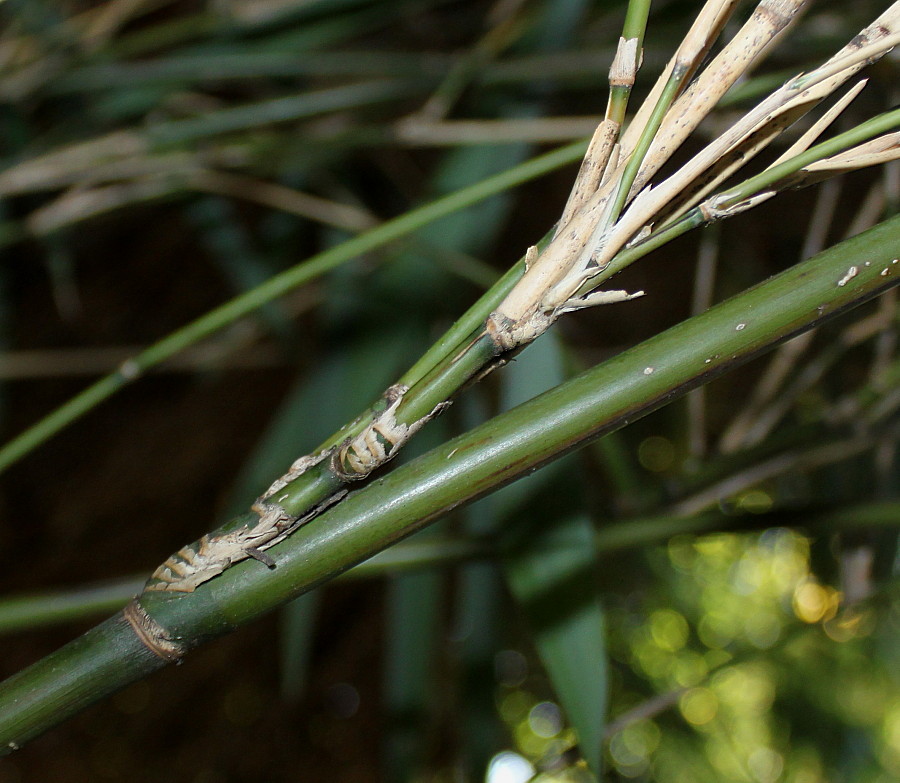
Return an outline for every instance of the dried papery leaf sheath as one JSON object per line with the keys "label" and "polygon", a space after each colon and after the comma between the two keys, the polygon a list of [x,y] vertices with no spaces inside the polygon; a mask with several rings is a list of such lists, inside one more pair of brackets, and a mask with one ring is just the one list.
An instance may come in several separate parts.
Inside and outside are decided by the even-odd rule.
{"label": "dried papery leaf sheath", "polygon": [[443,411],[451,403],[447,401],[438,403],[429,413],[408,425],[397,420],[396,413],[410,387],[402,385],[393,385],[385,393],[387,406],[363,431],[340,446],[333,457],[334,470],[343,481],[357,481],[365,478],[396,455],[400,450],[425,424]]}
{"label": "dried papery leaf sheath", "polygon": [[[621,218],[607,227],[605,205],[613,192],[622,192],[614,178],[628,175],[628,164],[623,164],[606,187],[589,197],[575,190],[572,194],[584,205],[573,213],[571,220],[561,226],[550,245],[541,253],[531,252],[525,276],[488,320],[487,329],[499,348],[505,350],[528,343],[546,330],[561,313],[589,306],[627,300],[641,294],[621,291],[593,292],[587,282],[603,273],[623,246],[648,233],[658,215],[693,182],[731,160],[743,165],[788,127],[868,63],[881,56],[894,45],[894,29],[900,22],[900,3],[896,3],[823,66],[802,78],[791,79],[662,184],[638,192]],[[669,113],[683,118],[686,106],[691,112],[691,122],[676,122],[677,133],[666,131],[674,146],[662,147],[638,173],[634,183],[643,182],[668,158],[686,134],[714,104],[709,95],[720,96],[754,58],[761,47],[788,24],[805,4],[775,0],[761,4],[742,32],[755,35],[756,50],[746,45],[726,53],[738,55],[739,69],[721,54],[696,82],[706,84],[711,73],[718,88],[689,90],[682,107],[677,101]],[[706,41],[699,34],[695,43],[690,35],[678,50],[672,78],[687,72],[693,59],[705,48]],[[667,127],[666,120],[661,118],[659,128]],[[746,206],[758,204],[758,200],[746,202]],[[720,179],[716,172],[710,182]],[[739,157],[729,158],[738,149]],[[732,164],[729,174],[738,166]]]}
{"label": "dried papery leaf sheath", "polygon": [[[306,525],[272,551],[279,565],[273,572],[246,559],[193,593],[145,592],[137,601],[158,626],[154,634],[173,640],[185,651],[251,620],[361,562],[453,509],[661,406],[694,387],[819,322],[898,285],[900,262],[894,262],[900,241],[900,218],[895,217],[641,344],[378,479],[329,510],[316,524]],[[19,746],[83,708],[164,666],[166,661],[147,647],[121,613],[0,685],[0,755]],[[859,271],[842,286],[836,285],[853,265]]]}
{"label": "dried papery leaf sheath", "polygon": [[[680,46],[668,74],[637,114],[646,118],[642,129],[634,123],[619,143],[619,122],[607,117],[596,130],[553,238],[542,251],[532,245],[525,254],[525,273],[478,329],[411,387],[400,383],[385,391],[382,406],[356,421],[336,440],[313,455],[302,457],[258,499],[248,522],[206,536],[172,556],[155,573],[148,590],[190,591],[249,556],[271,566],[275,565],[264,552],[343,496],[345,484],[362,480],[393,458],[415,433],[449,404],[448,397],[499,364],[498,357],[514,352],[543,334],[561,314],[590,306],[627,301],[644,293],[595,290],[601,281],[622,267],[612,264],[624,247],[650,235],[655,221],[671,209],[668,222],[747,161],[867,63],[884,54],[895,42],[900,10],[898,2],[820,68],[786,83],[663,183],[635,192],[663,163],[755,58],[805,8],[802,0],[763,0],[737,35],[676,101],[732,10],[734,2],[710,0]],[[619,90],[616,111],[622,110],[641,58],[639,39],[622,37],[610,73],[611,90]],[[716,210],[717,196],[702,204],[685,227],[737,213],[766,199],[771,193],[754,195],[727,210]],[[891,138],[858,150],[859,158],[879,162],[894,156],[896,147]],[[789,152],[809,145],[849,101],[850,95],[824,116]],[[626,192],[634,196],[622,215],[617,214],[627,202]],[[814,167],[795,178],[817,176]],[[834,161],[839,166],[849,156]]]}
{"label": "dried papery leaf sheath", "polygon": [[[631,212],[641,216],[607,230],[604,225],[607,199],[627,169],[627,161],[623,162],[614,176],[604,181],[606,187],[586,195],[583,185],[596,180],[596,176],[581,173],[605,169],[610,145],[606,139],[612,129],[601,124],[589,150],[553,241],[539,256],[532,248],[526,258],[529,263],[525,276],[488,320],[487,329],[500,349],[505,350],[526,344],[544,332],[561,313],[594,305],[625,301],[641,294],[622,291],[596,292],[590,297],[577,295],[582,285],[593,274],[602,270],[616,251],[638,234],[649,220],[642,212]],[[737,67],[725,57],[713,63],[710,89],[693,91],[704,102],[702,106],[687,101],[690,112],[676,104],[677,116],[691,117],[690,122],[682,122],[679,130],[680,140],[673,135],[643,170],[644,180],[664,162],[758,53],[759,49],[743,46]],[[707,4],[673,60],[672,70],[678,82],[688,77],[712,43],[711,31],[716,32],[733,9],[734,3],[712,2]],[[785,26],[802,7],[803,3],[774,1],[762,3],[739,36],[741,41],[763,23],[769,32],[768,38],[757,34],[754,41],[760,48]],[[649,106],[666,93],[661,85],[656,97],[652,93],[645,106]],[[637,115],[649,123],[652,112],[643,108]],[[622,142],[634,146],[630,136],[627,132]],[[726,63],[730,70],[727,78],[720,63]],[[596,162],[588,163],[593,155],[600,157]],[[637,120],[630,128],[639,128]]]}
{"label": "dried papery leaf sheath", "polygon": [[317,516],[326,508],[342,499],[347,490],[338,488],[320,503],[298,517],[280,505],[290,496],[285,491],[288,486],[299,479],[309,470],[327,461],[331,472],[339,482],[361,481],[394,457],[413,435],[448,406],[449,402],[438,403],[427,415],[408,425],[397,420],[396,413],[409,387],[393,385],[384,395],[386,405],[358,434],[348,437],[339,444],[316,454],[302,457],[293,463],[287,473],[276,480],[251,508],[250,520],[232,529],[224,529],[204,536],[198,541],[179,550],[155,570],[145,590],[153,591],[191,592],[205,582],[219,575],[232,565],[251,557],[270,567],[276,565],[264,552]]}
{"label": "dried papery leaf sheath", "polygon": [[122,612],[122,616],[145,647],[166,662],[177,662],[181,658],[185,651],[171,635],[145,611],[137,600],[132,600]]}

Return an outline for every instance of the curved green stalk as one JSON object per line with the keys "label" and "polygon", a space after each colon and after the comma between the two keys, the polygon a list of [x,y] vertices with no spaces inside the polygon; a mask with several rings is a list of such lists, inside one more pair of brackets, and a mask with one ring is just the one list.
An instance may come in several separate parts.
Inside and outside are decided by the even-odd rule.
{"label": "curved green stalk", "polygon": [[[881,501],[827,511],[790,509],[789,515],[780,510],[743,515],[716,509],[688,517],[680,517],[669,514],[644,516],[609,523],[596,533],[594,545],[599,553],[610,553],[663,542],[676,535],[688,533],[699,534],[732,530],[759,530],[774,527],[801,528],[815,533],[895,527],[900,516],[900,501]],[[0,599],[0,635],[67,623],[117,610],[124,605],[142,588],[143,577],[135,576],[80,588],[10,596]],[[357,565],[339,578],[374,578],[403,571],[446,566],[495,556],[495,548],[490,541],[474,538],[438,538],[402,542]]]}
{"label": "curved green stalk", "polygon": [[620,127],[624,124],[627,108],[638,66],[641,61],[644,37],[651,4],[649,0],[629,0],[620,40],[628,41],[632,40],[636,41],[635,49],[636,55],[633,62],[634,68],[629,70],[628,76],[620,82],[611,79],[606,118],[614,122]]}
{"label": "curved green stalk", "polygon": [[900,124],[900,109],[895,109],[878,115],[853,127],[849,130],[811,147],[803,152],[763,171],[716,197],[716,208],[725,210],[749,198],[781,183],[807,166],[837,154],[878,135],[896,129]]}
{"label": "curved green stalk", "polygon": [[578,160],[583,155],[586,144],[577,142],[532,159],[494,176],[406,213],[333,248],[318,254],[273,277],[261,285],[214,309],[151,346],[126,362],[116,371],[98,381],[0,448],[0,472],[4,471],[32,450],[154,366],[276,298],[352,259],[411,233],[429,223],[505,190]]}
{"label": "curved green stalk", "polygon": [[[895,217],[665,332],[457,438],[363,488],[268,551],[277,565],[272,570],[252,560],[240,562],[190,593],[145,592],[129,606],[128,623],[122,613],[0,685],[0,748],[8,752],[89,704],[180,657],[191,648],[247,622],[343,572],[464,503],[474,499],[673,400],[685,392],[828,318],[874,297],[900,282],[900,266],[894,256],[900,240],[900,217]],[[852,265],[857,273],[848,279],[846,272]]]}

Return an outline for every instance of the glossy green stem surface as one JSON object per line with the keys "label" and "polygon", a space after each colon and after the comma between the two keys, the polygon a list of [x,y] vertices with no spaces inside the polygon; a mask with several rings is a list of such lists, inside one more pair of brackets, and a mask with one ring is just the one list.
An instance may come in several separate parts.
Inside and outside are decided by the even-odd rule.
{"label": "glossy green stem surface", "polygon": [[[267,552],[277,561],[273,570],[254,560],[240,562],[191,593],[143,593],[139,604],[185,651],[251,620],[343,572],[416,531],[452,509],[481,496],[598,437],[623,426],[790,337],[883,292],[900,282],[900,264],[895,255],[900,244],[900,217],[895,217],[641,344],[424,455],[353,494]],[[12,750],[83,708],[165,664],[163,659],[141,651],[132,631],[116,617],[0,685],[0,752]]]}

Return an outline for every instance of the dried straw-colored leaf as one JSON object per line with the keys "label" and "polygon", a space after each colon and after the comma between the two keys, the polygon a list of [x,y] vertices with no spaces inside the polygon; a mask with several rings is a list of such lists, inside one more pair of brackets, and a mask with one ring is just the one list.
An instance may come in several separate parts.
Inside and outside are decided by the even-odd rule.
{"label": "dried straw-colored leaf", "polygon": [[[810,0],[764,0],[754,11],[750,18],[674,104],[661,125],[632,187],[634,193],[642,188],[696,128],[723,96],[752,65],[765,47],[803,12]],[[627,131],[622,143],[625,147],[632,138]],[[631,127],[638,128],[640,112]]]}
{"label": "dried straw-colored leaf", "polygon": [[[868,141],[857,146],[804,167],[803,172],[811,174],[823,174],[827,176],[853,171],[870,166],[883,164],[900,159],[900,130]],[[816,180],[804,177],[804,183]]]}
{"label": "dried straw-colored leaf", "polygon": [[[677,204],[667,211],[664,225],[670,224],[716,189],[772,141],[784,129],[777,125],[770,125],[763,128],[734,149],[706,174],[696,180],[680,194]],[[846,108],[865,86],[867,80],[861,80],[844,95],[776,160],[769,167],[776,165],[797,155],[809,148]]]}

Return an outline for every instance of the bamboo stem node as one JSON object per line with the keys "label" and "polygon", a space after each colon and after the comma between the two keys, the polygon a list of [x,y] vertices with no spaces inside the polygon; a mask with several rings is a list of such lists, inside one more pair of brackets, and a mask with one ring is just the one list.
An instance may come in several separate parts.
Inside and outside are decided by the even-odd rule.
{"label": "bamboo stem node", "polygon": [[177,662],[183,657],[185,650],[171,635],[168,631],[164,628],[142,608],[137,599],[133,599],[125,608],[122,613],[124,618],[133,630],[135,634],[145,647],[167,662]]}
{"label": "bamboo stem node", "polygon": [[251,510],[259,515],[256,521],[226,532],[203,535],[198,542],[182,547],[154,571],[144,591],[193,592],[197,587],[222,573],[233,564],[252,557],[272,569],[277,563],[263,551],[282,541],[297,529],[319,515],[322,511],[338,502],[347,494],[347,490],[338,490],[300,517],[292,515],[277,503],[268,503],[265,496],[254,504]]}
{"label": "bamboo stem node", "polygon": [[384,410],[377,414],[362,432],[344,442],[337,450],[332,459],[332,468],[342,481],[357,481],[365,478],[399,453],[402,447],[428,422],[445,410],[452,402],[445,401],[438,404],[426,415],[409,424],[397,420],[397,413],[409,388],[403,384],[394,384],[385,391],[384,396],[387,405]]}

